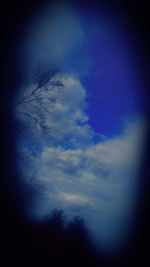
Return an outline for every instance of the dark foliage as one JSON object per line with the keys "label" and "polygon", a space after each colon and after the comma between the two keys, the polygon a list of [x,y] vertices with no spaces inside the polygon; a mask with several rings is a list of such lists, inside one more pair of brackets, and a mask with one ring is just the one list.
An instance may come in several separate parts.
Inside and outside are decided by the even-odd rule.
{"label": "dark foliage", "polygon": [[[40,223],[36,223],[26,224],[26,230],[27,238],[26,242],[30,245],[27,250],[28,252],[30,251],[32,259],[34,259],[42,267],[44,263],[49,266],[58,266],[62,264],[66,266],[96,266],[96,264],[100,264],[99,254],[95,255],[94,247],[92,246],[92,242],[89,236],[89,233],[85,226],[83,219],[78,216],[74,217],[73,220],[67,223],[65,215],[63,211],[61,210],[54,209],[50,214],[44,221]],[[32,254],[33,251],[36,255]]]}

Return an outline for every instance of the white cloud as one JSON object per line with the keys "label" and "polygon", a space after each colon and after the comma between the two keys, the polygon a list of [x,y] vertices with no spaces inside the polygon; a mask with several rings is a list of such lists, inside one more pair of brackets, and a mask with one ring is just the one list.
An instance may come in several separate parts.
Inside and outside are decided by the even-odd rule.
{"label": "white cloud", "polygon": [[17,102],[21,99],[25,99],[14,110],[15,116],[21,125],[20,129],[20,139],[18,139],[19,160],[20,168],[23,178],[30,182],[32,178],[38,183],[42,184],[45,188],[43,199],[35,199],[36,205],[31,215],[42,217],[53,208],[62,208],[68,216],[81,215],[85,218],[90,229],[100,240],[103,243],[111,246],[124,232],[125,226],[133,213],[136,200],[137,183],[145,131],[145,121],[141,118],[131,122],[127,121],[121,134],[110,138],[101,135],[101,142],[94,144],[93,139],[94,133],[88,122],[88,117],[85,110],[87,105],[86,98],[86,91],[76,76],[70,74],[73,68],[73,73],[79,73],[80,71],[85,74],[90,63],[90,59],[86,54],[86,39],[79,21],[72,10],[70,6],[56,4],[52,10],[39,11],[41,15],[37,15],[27,29],[21,50],[21,53],[24,57],[24,63],[27,63],[27,70],[32,76],[34,68],[40,63],[50,66],[57,66],[64,70],[64,74],[57,76],[59,82],[62,82],[62,87],[52,85],[56,78],[54,77],[42,87],[36,90],[38,84],[31,84],[31,86],[20,91]]}
{"label": "white cloud", "polygon": [[122,236],[125,230],[129,225],[127,224],[130,217],[134,211],[134,206],[136,202],[137,179],[140,163],[140,159],[139,155],[143,155],[140,146],[143,140],[142,131],[144,132],[141,122],[137,122],[128,126],[128,127],[122,135],[102,142],[95,145],[91,145],[83,149],[65,149],[61,147],[45,147],[40,157],[31,159],[35,177],[37,181],[45,186],[45,199],[40,210],[38,205],[35,211],[36,215],[42,216],[52,208],[56,207],[61,208],[68,214],[73,216],[79,214],[85,218],[92,232],[99,236],[101,242],[108,245],[112,245],[112,240],[116,240]]}
{"label": "white cloud", "polygon": [[[85,112],[86,102],[86,92],[78,79],[72,76],[66,75],[60,78],[64,86],[58,92],[57,87],[52,87],[50,91],[41,90],[41,94],[44,94],[44,102],[50,95],[54,96],[56,101],[50,104],[46,101],[44,110],[40,110],[41,106],[36,102],[32,107],[31,103],[23,103],[16,111],[16,115],[19,119],[24,121],[30,129],[32,134],[30,140],[32,142],[36,136],[36,142],[42,145],[42,151],[35,156],[32,153],[34,148],[21,147],[20,152],[25,158],[24,163],[21,158],[22,165],[20,165],[21,171],[25,179],[31,177],[41,184],[45,187],[45,194],[42,200],[36,200],[36,206],[32,215],[41,216],[45,215],[51,208],[62,208],[68,216],[73,216],[79,214],[85,218],[90,229],[103,243],[111,246],[113,241],[123,236],[124,230],[128,227],[127,223],[133,212],[136,199],[137,181],[137,176],[139,170],[146,124],[142,118],[131,122],[127,121],[121,134],[110,138],[105,138],[100,142],[95,145],[92,141],[94,133],[88,123],[88,118]],[[21,112],[28,112],[38,120],[41,115],[41,122],[50,129],[46,136],[46,140],[40,128],[36,127],[32,121],[29,126],[27,116],[20,117]]]}
{"label": "white cloud", "polygon": [[[80,146],[84,145],[91,140],[92,136],[92,130],[88,122],[88,118],[84,110],[86,103],[85,99],[86,93],[79,80],[72,76],[64,75],[65,76],[59,77],[59,81],[63,83],[63,87],[59,88],[50,84],[54,81],[52,80],[48,83],[38,90],[34,97],[29,96],[26,101],[24,101],[16,107],[15,111],[15,115],[19,121],[23,123],[29,136],[30,135],[36,140],[40,141],[43,145],[46,144],[57,145],[61,144],[73,146]],[[31,91],[36,89],[36,84],[29,87],[31,88],[26,91],[26,95],[23,91],[19,99],[23,99],[24,95],[28,96]],[[53,98],[54,101],[48,100]]]}
{"label": "white cloud", "polygon": [[75,194],[71,194],[67,192],[61,192],[60,190],[58,197],[60,200],[61,201],[69,202],[70,205],[70,203],[72,204],[79,205],[83,205],[88,203],[88,199],[80,195]]}

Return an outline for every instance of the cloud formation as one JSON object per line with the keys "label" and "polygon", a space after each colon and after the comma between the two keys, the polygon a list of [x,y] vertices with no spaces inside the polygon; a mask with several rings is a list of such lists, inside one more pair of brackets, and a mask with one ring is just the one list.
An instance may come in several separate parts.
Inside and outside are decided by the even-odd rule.
{"label": "cloud formation", "polygon": [[93,131],[88,123],[88,118],[84,110],[86,106],[85,96],[86,98],[86,92],[81,84],[79,80],[72,76],[66,75],[62,77],[59,77],[59,81],[64,85],[60,87],[53,84],[56,78],[56,77],[53,78],[46,84],[41,88],[36,89],[38,84],[33,85],[26,90],[22,92],[19,99],[24,99],[21,103],[18,99],[17,103],[19,103],[15,109],[15,115],[19,121],[23,123],[22,127],[25,135],[24,141],[27,137],[25,133],[33,139],[38,141],[43,145],[47,144],[52,145],[62,145],[72,147],[79,147],[83,146],[91,141]]}
{"label": "cloud formation", "polygon": [[[35,179],[36,182],[43,185],[45,189],[43,199],[37,200],[35,209],[32,211],[32,215],[41,218],[53,208],[62,208],[70,218],[75,215],[79,214],[85,218],[90,229],[103,243],[111,246],[113,242],[122,236],[127,226],[125,227],[131,216],[134,210],[136,191],[137,177],[139,169],[145,130],[145,125],[144,120],[140,119],[132,121],[126,121],[121,134],[110,138],[105,137],[101,141],[94,143],[93,138],[95,134],[88,123],[88,117],[85,112],[86,108],[86,92],[78,79],[73,76],[65,75],[59,78],[63,85],[58,91],[57,86],[52,86],[49,91],[40,89],[41,95],[45,93],[43,105],[46,107],[41,110],[42,104],[37,101],[32,105],[26,102],[17,107],[16,113],[17,119],[27,124],[30,131],[27,135],[33,146],[27,146],[27,140],[25,137],[26,142],[21,141],[20,152],[24,157],[24,161],[20,160],[20,167],[24,179]],[[34,121],[23,114],[29,112],[37,121],[40,117],[44,127],[48,127],[49,131],[45,135]],[[32,153],[36,136],[36,142],[37,152]],[[55,101],[47,102],[46,99],[52,95]],[[50,84],[49,81],[43,88],[49,88]],[[37,150],[40,145],[42,150]]]}
{"label": "cloud formation", "polygon": [[[143,143],[145,135],[145,123],[143,118],[137,118],[133,120],[127,119],[122,127],[122,133],[110,138],[99,133],[95,133],[88,121],[87,106],[87,93],[79,79],[80,75],[86,74],[92,61],[86,50],[87,41],[78,19],[72,9],[65,6],[56,4],[51,11],[48,9],[40,12],[34,19],[25,35],[23,42],[22,54],[28,70],[28,75],[32,77],[33,71],[39,63],[48,66],[56,66],[63,70],[63,73],[57,73],[51,79],[47,79],[40,87],[37,82],[33,82],[28,86],[21,89],[17,97],[14,111],[14,115],[19,124],[20,135],[18,139],[18,151],[19,157],[18,162],[23,179],[24,179],[32,185],[37,183],[44,187],[43,196],[33,200],[34,203],[28,211],[31,217],[42,218],[53,208],[63,209],[70,219],[76,215],[80,215],[86,219],[87,225],[96,238],[104,245],[108,248],[118,245],[118,240],[126,235],[126,230],[132,217],[136,200],[138,174],[142,152]],[[94,136],[98,137],[96,143]]]}

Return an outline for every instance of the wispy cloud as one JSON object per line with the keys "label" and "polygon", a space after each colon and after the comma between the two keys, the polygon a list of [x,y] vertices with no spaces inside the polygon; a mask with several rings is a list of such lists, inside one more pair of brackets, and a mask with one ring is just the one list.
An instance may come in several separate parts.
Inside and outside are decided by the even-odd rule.
{"label": "wispy cloud", "polygon": [[35,15],[33,20],[30,24],[30,28],[27,28],[22,41],[22,50],[21,57],[23,57],[23,62],[28,65],[27,71],[29,75],[35,67],[40,63],[59,67],[64,71],[70,72],[74,71],[78,75],[82,74],[86,74],[91,63],[91,58],[87,52],[87,40],[84,32],[81,26],[80,20],[76,13],[68,2],[64,3],[57,2],[52,6],[46,5],[40,12]]}

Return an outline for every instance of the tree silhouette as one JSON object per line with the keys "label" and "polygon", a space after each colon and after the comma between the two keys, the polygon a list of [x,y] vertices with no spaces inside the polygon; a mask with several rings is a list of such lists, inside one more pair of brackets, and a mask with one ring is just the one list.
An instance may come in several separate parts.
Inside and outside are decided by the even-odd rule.
{"label": "tree silhouette", "polygon": [[67,230],[69,234],[71,237],[72,238],[76,239],[74,240],[80,239],[80,241],[84,239],[85,238],[87,233],[87,228],[86,230],[84,219],[79,216],[75,216],[72,221],[69,222],[68,226],[68,230]]}
{"label": "tree silhouette", "polygon": [[57,69],[40,65],[36,70],[33,76],[33,79],[30,85],[26,87],[21,89],[15,98],[12,108],[14,115],[17,119],[21,128],[25,125],[31,126],[35,128],[43,134],[47,134],[50,129],[47,123],[47,117],[52,105],[56,102],[57,96],[60,89],[63,85],[60,79],[60,71]]}
{"label": "tree silhouette", "polygon": [[[43,145],[48,144],[51,137],[51,127],[49,124],[49,120],[51,113],[61,89],[63,85],[60,78],[61,77],[59,69],[47,66],[43,64],[38,66],[34,72],[32,79],[29,85],[24,87],[20,88],[14,98],[11,109],[15,120],[16,136],[17,143],[16,148],[17,153],[16,154],[17,164],[22,171],[22,176],[25,176],[26,170],[32,170],[33,164],[32,160],[29,160],[29,157],[36,156],[42,149]],[[24,177],[23,194],[22,192],[23,201],[28,201],[25,203],[29,203],[28,200],[32,199],[37,195],[42,197],[44,189],[42,185],[39,181],[37,183],[35,175],[31,171],[31,174]]]}
{"label": "tree silhouette", "polygon": [[65,218],[66,220],[64,212],[61,210],[53,209],[50,215],[49,217],[48,215],[47,221],[48,227],[53,231],[55,231],[55,233],[59,233],[60,234],[64,232],[65,228]]}
{"label": "tree silhouette", "polygon": [[[57,76],[59,72],[60,74],[60,70],[57,68],[46,67],[44,64],[40,64],[36,69],[32,77],[34,82],[38,84],[37,87],[39,88],[43,87],[46,83],[48,83],[50,79],[51,79],[55,76],[56,78],[56,74]],[[62,84],[59,80],[55,80],[54,82],[53,80],[53,85],[56,86],[62,86]]]}

